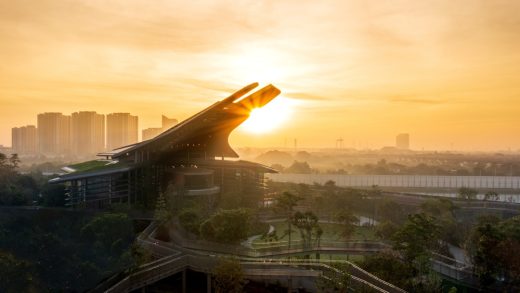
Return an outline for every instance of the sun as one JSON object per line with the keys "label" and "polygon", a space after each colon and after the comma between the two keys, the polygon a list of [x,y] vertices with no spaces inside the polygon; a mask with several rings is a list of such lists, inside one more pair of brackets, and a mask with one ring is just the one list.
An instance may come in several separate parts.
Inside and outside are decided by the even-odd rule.
{"label": "sun", "polygon": [[283,125],[288,120],[292,114],[294,106],[294,101],[283,97],[278,97],[263,107],[259,108],[255,108],[251,110],[249,117],[245,122],[240,125],[239,129],[250,133],[259,134],[271,132]]}

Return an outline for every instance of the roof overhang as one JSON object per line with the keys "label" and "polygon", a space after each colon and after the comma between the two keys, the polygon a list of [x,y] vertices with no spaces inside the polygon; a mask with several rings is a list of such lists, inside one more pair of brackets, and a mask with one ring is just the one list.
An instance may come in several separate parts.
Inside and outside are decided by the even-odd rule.
{"label": "roof overhang", "polygon": [[204,145],[208,156],[238,157],[237,153],[232,149],[228,142],[228,139],[231,132],[248,118],[252,110],[264,106],[280,94],[280,90],[272,85],[268,85],[249,95],[243,98],[242,97],[258,86],[258,83],[253,83],[239,90],[223,100],[218,102],[169,129],[155,138],[108,152],[100,155],[118,158],[128,156],[140,151],[157,152],[167,152],[186,145]]}

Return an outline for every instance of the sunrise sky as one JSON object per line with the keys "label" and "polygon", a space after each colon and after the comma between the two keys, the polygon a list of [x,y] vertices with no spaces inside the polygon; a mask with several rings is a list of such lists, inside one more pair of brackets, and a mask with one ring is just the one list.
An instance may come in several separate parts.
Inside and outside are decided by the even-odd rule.
{"label": "sunrise sky", "polygon": [[272,83],[282,90],[282,97],[290,101],[292,115],[282,126],[267,133],[251,134],[238,130],[231,137],[232,144],[240,146],[283,146],[286,138],[291,146],[295,137],[300,147],[334,147],[336,138],[343,137],[345,146],[377,148],[394,144],[395,134],[402,132],[410,132],[412,148],[473,150],[520,149],[520,1],[196,1],[132,1],[0,0],[0,144],[11,145],[11,127],[36,123],[36,113],[56,110],[67,114],[81,110],[94,110],[102,113],[129,112],[140,117],[140,128],[160,126],[160,114],[183,119],[251,82]]}

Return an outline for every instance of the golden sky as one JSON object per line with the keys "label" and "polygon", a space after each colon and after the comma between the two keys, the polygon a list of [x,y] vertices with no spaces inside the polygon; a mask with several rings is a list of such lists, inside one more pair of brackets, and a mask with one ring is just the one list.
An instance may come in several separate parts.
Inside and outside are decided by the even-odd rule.
{"label": "golden sky", "polygon": [[520,1],[301,1],[132,1],[0,0],[0,144],[10,145],[10,127],[36,123],[36,114],[45,111],[59,111],[67,114],[81,110],[95,110],[102,113],[129,112],[140,117],[140,127],[159,126],[161,114],[183,119],[250,82],[272,83],[281,89],[284,97],[295,101],[290,122],[269,133],[253,134],[235,130],[231,138],[233,144],[241,146],[281,146],[297,137],[300,147],[334,147],[336,138],[343,137],[345,146],[370,147],[374,148],[393,144],[395,135],[401,132],[410,132],[412,147],[416,149],[458,149],[465,150],[520,149]]}

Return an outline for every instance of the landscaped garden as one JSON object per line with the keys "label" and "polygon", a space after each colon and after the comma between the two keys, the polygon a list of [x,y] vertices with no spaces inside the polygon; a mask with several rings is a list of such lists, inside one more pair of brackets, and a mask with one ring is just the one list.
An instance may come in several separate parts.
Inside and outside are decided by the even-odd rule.
{"label": "landscaped garden", "polygon": [[[376,240],[376,236],[373,228],[366,226],[355,226],[355,227],[352,233],[349,237],[344,237],[343,234],[345,228],[343,224],[337,223],[319,223],[319,225],[323,231],[320,240],[321,242],[332,241],[353,241]],[[274,226],[274,231],[269,235],[272,237],[259,237],[253,241],[253,247],[260,247],[271,244],[286,244],[289,238],[288,231],[288,224],[284,221],[268,222],[268,224]],[[302,240],[301,233],[293,226],[291,234],[291,242],[297,242]]]}

